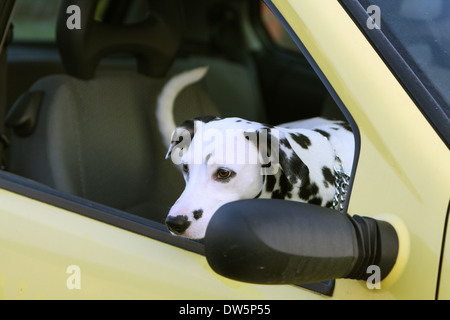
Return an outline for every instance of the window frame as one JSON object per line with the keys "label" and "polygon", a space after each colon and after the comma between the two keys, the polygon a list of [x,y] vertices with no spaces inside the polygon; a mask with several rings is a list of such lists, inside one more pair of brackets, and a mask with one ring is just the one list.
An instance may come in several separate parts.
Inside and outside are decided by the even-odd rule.
{"label": "window frame", "polygon": [[29,198],[50,205],[108,224],[135,233],[196,253],[204,255],[204,246],[199,242],[171,235],[164,225],[155,221],[137,216],[120,210],[48,187],[44,185],[13,174],[5,171],[0,171],[0,188]]}

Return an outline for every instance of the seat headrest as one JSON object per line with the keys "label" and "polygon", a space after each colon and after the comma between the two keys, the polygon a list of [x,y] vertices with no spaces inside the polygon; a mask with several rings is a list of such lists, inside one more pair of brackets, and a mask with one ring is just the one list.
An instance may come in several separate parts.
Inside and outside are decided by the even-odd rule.
{"label": "seat headrest", "polygon": [[[89,79],[93,77],[101,58],[111,53],[131,53],[137,58],[138,72],[153,77],[159,77],[165,74],[173,61],[180,47],[183,28],[182,24],[183,18],[180,0],[148,0],[150,11],[149,16],[142,22],[126,25],[110,24],[96,21],[94,17],[97,6],[98,0],[63,0],[58,17],[56,38],[62,61],[67,73],[80,79]],[[80,7],[80,29],[69,29],[67,22],[72,13],[68,9],[72,4]]]}

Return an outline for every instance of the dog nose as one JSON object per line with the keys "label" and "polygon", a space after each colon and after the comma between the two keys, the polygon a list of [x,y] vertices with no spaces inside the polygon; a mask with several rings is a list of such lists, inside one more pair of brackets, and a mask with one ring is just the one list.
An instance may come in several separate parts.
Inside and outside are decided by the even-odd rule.
{"label": "dog nose", "polygon": [[180,234],[184,232],[189,226],[192,222],[188,221],[188,217],[184,215],[178,215],[176,216],[169,216],[167,217],[165,222],[167,226],[170,231],[176,234]]}

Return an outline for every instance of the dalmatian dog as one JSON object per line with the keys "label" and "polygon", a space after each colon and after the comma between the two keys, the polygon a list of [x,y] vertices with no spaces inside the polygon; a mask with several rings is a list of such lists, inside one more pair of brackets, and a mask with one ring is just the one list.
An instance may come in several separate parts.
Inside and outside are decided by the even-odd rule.
{"label": "dalmatian dog", "polygon": [[177,75],[166,83],[158,98],[156,112],[160,131],[168,149],[166,157],[171,159],[182,171],[186,183],[184,191],[170,209],[166,220],[166,224],[171,233],[191,239],[203,239],[208,223],[217,209],[226,203],[242,199],[261,198],[272,198],[306,202],[331,208],[335,192],[335,175],[336,159],[338,159],[345,172],[350,172],[353,164],[354,146],[354,138],[349,126],[345,122],[316,118],[298,121],[275,126],[260,123],[239,118],[220,118],[213,116],[204,116],[187,120],[176,127],[173,115],[173,104],[179,92],[189,85],[201,79],[207,71],[207,67],[194,69]]}

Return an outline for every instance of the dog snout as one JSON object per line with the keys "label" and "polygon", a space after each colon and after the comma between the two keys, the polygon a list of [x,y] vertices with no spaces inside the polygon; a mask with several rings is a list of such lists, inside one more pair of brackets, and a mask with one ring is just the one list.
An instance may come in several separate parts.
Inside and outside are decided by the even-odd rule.
{"label": "dog snout", "polygon": [[188,228],[191,223],[192,222],[188,221],[188,217],[184,215],[179,215],[175,216],[169,216],[167,217],[165,222],[167,226],[170,231],[176,234],[181,234]]}

